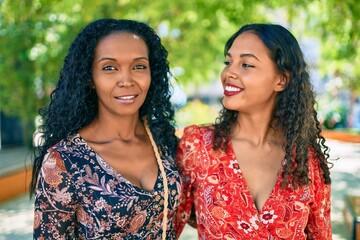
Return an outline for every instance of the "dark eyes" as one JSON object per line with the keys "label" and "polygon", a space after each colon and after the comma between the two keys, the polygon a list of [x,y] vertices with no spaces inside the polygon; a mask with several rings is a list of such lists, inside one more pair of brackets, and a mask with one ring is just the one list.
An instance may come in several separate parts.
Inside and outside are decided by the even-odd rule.
{"label": "dark eyes", "polygon": [[147,66],[143,65],[136,65],[136,67],[135,65],[133,69],[144,70],[142,69],[147,69]]}
{"label": "dark eyes", "polygon": [[[138,64],[139,65],[135,65],[133,68],[133,70],[144,70],[148,68],[146,65]],[[117,70],[117,68],[111,65],[107,65],[102,68],[105,71],[112,71]]]}
{"label": "dark eyes", "polygon": [[110,65],[107,65],[103,67],[103,70],[107,71],[111,71],[116,69],[116,68]]}
{"label": "dark eyes", "polygon": [[253,67],[255,66],[248,64],[244,63],[243,62],[242,67],[247,68]]}
{"label": "dark eyes", "polygon": [[[242,65],[241,63],[241,67],[246,68],[251,68],[255,66],[245,63],[243,63]],[[224,64],[227,66],[231,65],[231,62],[229,61],[224,61]]]}

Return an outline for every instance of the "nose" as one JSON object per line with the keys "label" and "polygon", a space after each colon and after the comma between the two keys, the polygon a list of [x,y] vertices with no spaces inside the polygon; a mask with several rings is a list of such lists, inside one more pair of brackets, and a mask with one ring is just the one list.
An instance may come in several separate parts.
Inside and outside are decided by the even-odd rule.
{"label": "nose", "polygon": [[232,64],[228,65],[228,66],[224,68],[223,72],[226,78],[228,79],[233,78],[233,79],[238,77],[238,69],[237,69],[235,64]]}
{"label": "nose", "polygon": [[228,70],[228,72],[227,70],[225,74],[227,78],[236,78],[237,76],[238,75],[234,72],[230,70]]}
{"label": "nose", "polygon": [[119,79],[117,83],[119,87],[129,87],[134,85],[134,82],[132,78],[131,74],[127,73],[123,73],[121,77]]}
{"label": "nose", "polygon": [[234,71],[234,69],[230,67],[229,68],[225,68],[223,74],[224,72],[224,80],[227,79],[237,79],[238,77],[238,72]]}

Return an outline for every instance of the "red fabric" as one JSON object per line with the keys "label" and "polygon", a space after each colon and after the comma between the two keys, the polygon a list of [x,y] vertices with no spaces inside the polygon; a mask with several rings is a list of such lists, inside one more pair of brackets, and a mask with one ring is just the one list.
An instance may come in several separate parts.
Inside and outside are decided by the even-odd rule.
{"label": "red fabric", "polygon": [[178,210],[176,228],[178,237],[189,217],[192,205],[195,204],[199,239],[237,239],[319,239],[323,240],[332,238],[330,212],[330,185],[324,184],[318,158],[310,151],[308,160],[309,170],[309,176],[312,182],[310,185],[293,190],[289,188],[280,188],[282,180],[281,173],[273,190],[260,212],[256,208],[245,181],[238,164],[231,143],[227,152],[220,150],[214,151],[212,145],[213,127],[199,127],[194,125],[186,128],[177,152],[177,162],[182,173],[183,191],[180,205]]}

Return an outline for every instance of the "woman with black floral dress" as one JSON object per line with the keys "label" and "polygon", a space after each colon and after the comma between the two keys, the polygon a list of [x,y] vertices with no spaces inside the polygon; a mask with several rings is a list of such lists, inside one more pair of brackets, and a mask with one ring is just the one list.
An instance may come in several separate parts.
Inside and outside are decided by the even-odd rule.
{"label": "woman with black floral dress", "polygon": [[169,79],[169,68],[167,60],[167,53],[153,29],[146,24],[130,20],[101,19],[91,23],[82,30],[73,42],[65,59],[59,80],[52,94],[49,105],[40,111],[44,122],[40,129],[44,143],[37,149],[31,188],[35,198],[34,229],[34,239],[175,239],[174,214],[179,203],[180,179],[174,161],[175,150],[178,140],[174,134],[174,111],[170,102]]}

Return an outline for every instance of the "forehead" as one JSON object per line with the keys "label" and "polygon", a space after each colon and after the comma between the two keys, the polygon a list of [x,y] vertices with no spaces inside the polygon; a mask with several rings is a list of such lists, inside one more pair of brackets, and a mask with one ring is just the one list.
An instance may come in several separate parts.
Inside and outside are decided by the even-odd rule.
{"label": "forehead", "polygon": [[249,53],[253,54],[258,57],[268,57],[269,55],[269,50],[262,41],[255,33],[251,32],[244,32],[237,36],[233,43],[228,51],[231,55],[236,54],[244,54]]}
{"label": "forehead", "polygon": [[121,52],[125,54],[133,52],[140,53],[148,53],[148,48],[144,40],[136,34],[128,32],[114,32],[102,38],[99,42],[95,49],[95,54],[106,54],[110,53]]}

